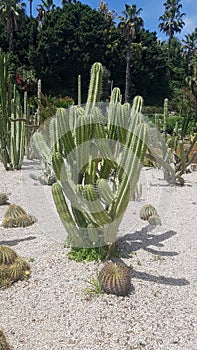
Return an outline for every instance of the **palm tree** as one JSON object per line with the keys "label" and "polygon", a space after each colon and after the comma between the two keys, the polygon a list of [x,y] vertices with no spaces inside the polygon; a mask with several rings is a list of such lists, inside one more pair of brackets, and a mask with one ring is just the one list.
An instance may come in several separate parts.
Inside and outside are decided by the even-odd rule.
{"label": "palm tree", "polygon": [[167,0],[164,4],[165,10],[163,15],[159,17],[160,22],[158,26],[162,32],[163,31],[169,38],[168,43],[168,61],[170,64],[170,55],[171,41],[174,36],[175,33],[180,33],[185,24],[182,18],[185,14],[180,12],[182,5],[179,0]]}
{"label": "palm tree", "polygon": [[137,9],[136,4],[130,6],[126,4],[125,5],[125,11],[122,12],[123,16],[119,16],[120,22],[118,27],[122,30],[125,37],[127,41],[127,48],[126,65],[126,69],[125,90],[125,102],[129,102],[130,98],[130,77],[131,55],[131,48],[136,36],[140,31],[143,26],[143,20],[139,15],[142,9],[141,8]]}
{"label": "palm tree", "polygon": [[0,5],[0,18],[2,19],[3,23],[9,34],[9,51],[13,51],[14,47],[14,32],[16,32],[18,28],[17,21],[19,15],[19,11],[24,7],[25,7],[25,3],[19,3],[20,0],[19,1],[15,0],[1,0]]}
{"label": "palm tree", "polygon": [[53,8],[54,10],[55,4],[54,6],[53,0],[41,0],[42,4],[42,6],[46,12],[50,12]]}
{"label": "palm tree", "polygon": [[194,97],[195,101],[195,112],[194,127],[197,131],[197,53],[195,53],[191,59],[189,66],[189,71],[190,75],[186,77],[186,82],[189,86]]}
{"label": "palm tree", "polygon": [[29,0],[30,4],[30,18],[32,18],[32,6],[33,0]]}
{"label": "palm tree", "polygon": [[183,44],[182,49],[183,47],[184,52],[184,56],[186,59],[186,66],[187,76],[188,74],[188,69],[192,56],[193,58],[197,51],[197,30],[191,34],[185,35],[185,39],[182,40]]}

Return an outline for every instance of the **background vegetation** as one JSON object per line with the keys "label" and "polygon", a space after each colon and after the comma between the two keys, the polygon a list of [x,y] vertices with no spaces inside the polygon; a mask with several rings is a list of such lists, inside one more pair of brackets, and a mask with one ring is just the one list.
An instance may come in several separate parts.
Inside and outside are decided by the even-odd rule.
{"label": "background vegetation", "polygon": [[89,81],[89,74],[92,64],[97,61],[101,62],[105,69],[102,99],[108,101],[112,86],[118,86],[124,94],[123,99],[131,101],[135,95],[142,95],[146,106],[162,106],[164,98],[169,98],[169,109],[183,116],[190,114],[191,118],[197,120],[197,29],[192,33],[188,33],[182,42],[174,36],[184,28],[184,14],[181,10],[182,6],[180,0],[167,0],[164,4],[164,12],[158,20],[158,26],[166,34],[167,40],[163,42],[158,40],[156,32],[151,32],[145,29],[141,12],[135,5],[125,5],[121,17],[109,10],[108,5],[102,0],[97,11],[79,1],[62,1],[62,7],[57,7],[53,4],[53,0],[42,1],[37,10],[37,18],[32,18],[32,1],[29,2],[31,16],[27,16],[25,5],[18,0],[0,0],[0,48],[5,52],[11,52],[11,59],[10,70],[17,84],[20,91],[28,91],[28,95],[35,95],[37,78],[42,80],[42,90],[44,94],[52,97],[71,96],[77,104],[77,80],[79,73],[82,78],[82,103],[86,100]]}

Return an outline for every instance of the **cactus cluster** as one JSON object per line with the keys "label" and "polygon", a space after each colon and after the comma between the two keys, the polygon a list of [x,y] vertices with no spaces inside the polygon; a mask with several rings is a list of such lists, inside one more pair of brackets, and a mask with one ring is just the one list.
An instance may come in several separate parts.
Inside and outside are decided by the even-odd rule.
{"label": "cactus cluster", "polygon": [[5,205],[7,203],[8,199],[7,195],[4,193],[0,193],[0,205]]}
{"label": "cactus cluster", "polygon": [[2,225],[4,228],[8,228],[25,227],[31,225],[36,222],[36,218],[33,216],[26,213],[24,209],[20,206],[19,205],[11,204],[7,209],[4,215],[4,219]]}
{"label": "cactus cluster", "polygon": [[9,345],[5,335],[2,329],[0,329],[0,350],[11,350],[10,346]]}
{"label": "cactus cluster", "polygon": [[[92,65],[89,89],[86,105],[71,106],[69,110],[59,108],[47,127],[43,126],[33,135],[33,142],[37,151],[41,156],[52,168],[58,181],[52,187],[53,198],[59,215],[63,223],[73,247],[88,247],[109,245],[116,240],[119,225],[130,200],[134,199],[141,169],[147,148],[151,154],[154,150],[149,137],[149,126],[141,114],[143,100],[139,95],[135,97],[132,106],[127,103],[122,104],[120,89],[115,87],[112,92],[110,103],[105,107],[99,103],[102,83],[102,65],[98,62]],[[162,163],[171,173],[173,179],[173,170],[168,163],[159,158]],[[50,135],[45,134],[47,128]],[[156,150],[153,155],[157,156]]]}
{"label": "cactus cluster", "polygon": [[102,286],[102,290],[108,294],[114,294],[118,296],[128,296],[131,290],[131,280],[130,271],[128,267],[124,264],[121,262],[107,262],[102,269],[99,274],[99,280]]}
{"label": "cactus cluster", "polygon": [[0,51],[0,107],[0,157],[3,163],[6,170],[13,169],[20,169],[22,165],[23,160],[25,151],[25,124],[23,120],[23,109],[21,105],[19,94],[16,89],[16,86],[12,87],[11,80],[9,76],[8,70],[9,64],[9,54],[5,54]]}
{"label": "cactus cluster", "polygon": [[10,247],[1,245],[0,248],[0,288],[4,288],[8,287],[13,283],[19,280],[21,280],[29,276],[30,272],[30,267],[27,261],[21,257],[17,255],[17,253],[13,250]]}
{"label": "cactus cluster", "polygon": [[147,221],[152,225],[154,226],[161,225],[161,221],[158,214],[156,209],[153,205],[149,204],[147,204],[143,206],[140,211],[140,218],[143,220]]}

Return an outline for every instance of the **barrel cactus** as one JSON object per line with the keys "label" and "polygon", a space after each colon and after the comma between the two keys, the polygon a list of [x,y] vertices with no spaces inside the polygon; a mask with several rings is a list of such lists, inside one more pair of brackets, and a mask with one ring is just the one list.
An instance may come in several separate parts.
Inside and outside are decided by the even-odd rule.
{"label": "barrel cactus", "polygon": [[28,262],[17,254],[15,251],[10,248],[11,247],[1,245],[0,248],[0,287],[4,288],[8,287],[13,283],[19,280],[21,280],[29,276],[30,272],[30,266]]}
{"label": "barrel cactus", "polygon": [[143,220],[149,220],[150,217],[154,215],[157,215],[157,212],[154,206],[150,204],[147,204],[143,206],[140,211],[140,218]]}
{"label": "barrel cactus", "polygon": [[130,293],[131,289],[131,282],[130,271],[128,267],[124,264],[120,262],[107,262],[102,269],[99,274],[99,280],[102,286],[103,291],[107,293],[108,294],[114,294],[118,296],[126,296]]}
{"label": "barrel cactus", "polygon": [[25,227],[31,225],[36,222],[36,218],[33,216],[26,213],[24,209],[20,206],[19,205],[11,204],[7,209],[4,215],[4,219],[2,225],[4,228],[8,228]]}
{"label": "barrel cactus", "polygon": [[2,329],[0,329],[0,349],[3,350],[11,350],[11,349],[8,343],[5,335]]}
{"label": "barrel cactus", "polygon": [[0,193],[0,205],[5,205],[7,203],[8,199],[7,195],[4,193]]}
{"label": "barrel cactus", "polygon": [[149,217],[148,221],[150,225],[155,226],[161,225],[161,220],[159,216],[157,215],[153,215]]}

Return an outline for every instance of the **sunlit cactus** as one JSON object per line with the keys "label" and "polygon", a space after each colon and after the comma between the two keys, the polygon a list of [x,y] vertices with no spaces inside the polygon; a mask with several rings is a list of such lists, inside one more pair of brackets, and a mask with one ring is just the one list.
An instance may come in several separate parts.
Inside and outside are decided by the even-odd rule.
{"label": "sunlit cactus", "polygon": [[131,289],[131,282],[130,271],[128,267],[122,263],[118,262],[107,262],[100,272],[99,275],[99,279],[102,286],[103,291],[107,293],[108,294],[114,294],[118,296],[126,296],[130,293]]}
{"label": "sunlit cactus", "polygon": [[11,286],[11,284],[19,280],[22,280],[30,275],[30,266],[28,262],[17,254],[14,250],[7,246],[0,246],[0,288],[6,288]]}

